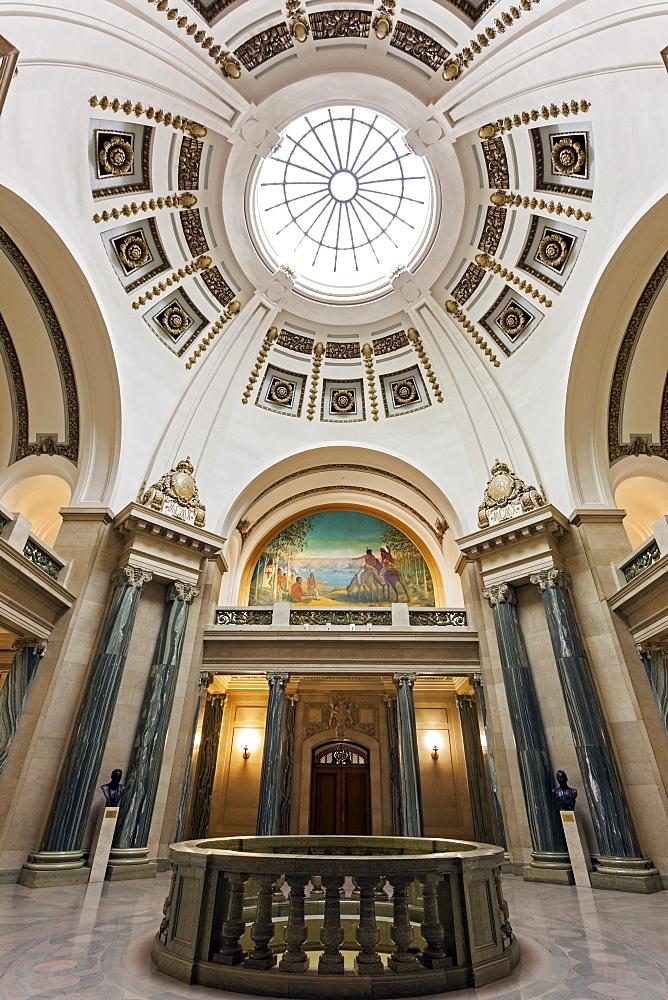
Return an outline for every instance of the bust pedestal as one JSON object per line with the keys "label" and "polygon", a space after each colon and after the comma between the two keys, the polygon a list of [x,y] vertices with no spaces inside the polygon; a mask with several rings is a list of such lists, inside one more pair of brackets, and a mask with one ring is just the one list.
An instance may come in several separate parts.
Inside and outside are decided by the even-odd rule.
{"label": "bust pedestal", "polygon": [[578,886],[591,887],[590,873],[592,869],[591,860],[579,814],[570,810],[561,810],[560,815],[571,863],[575,884]]}

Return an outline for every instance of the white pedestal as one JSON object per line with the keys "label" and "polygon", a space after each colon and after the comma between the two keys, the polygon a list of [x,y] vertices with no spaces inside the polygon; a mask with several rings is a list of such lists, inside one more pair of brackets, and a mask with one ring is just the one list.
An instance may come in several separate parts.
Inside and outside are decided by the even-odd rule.
{"label": "white pedestal", "polygon": [[88,865],[91,869],[89,883],[104,881],[113,840],[114,833],[119,810],[119,806],[106,806],[100,812],[91,847],[88,861]]}
{"label": "white pedestal", "polygon": [[566,841],[573,871],[575,884],[579,886],[592,887],[589,874],[592,870],[591,860],[579,814],[574,811],[561,810],[560,813]]}

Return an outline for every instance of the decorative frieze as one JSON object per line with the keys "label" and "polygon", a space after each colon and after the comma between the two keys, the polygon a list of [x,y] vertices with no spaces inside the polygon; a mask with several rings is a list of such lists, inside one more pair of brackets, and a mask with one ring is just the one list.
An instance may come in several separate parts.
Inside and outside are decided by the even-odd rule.
{"label": "decorative frieze", "polygon": [[370,32],[372,16],[370,11],[344,9],[313,12],[309,14],[309,18],[314,40],[320,40],[343,37],[368,37]]}
{"label": "decorative frieze", "polygon": [[636,578],[661,558],[661,553],[656,540],[652,538],[644,549],[631,561],[621,566],[626,582],[630,582]]}
{"label": "decorative frieze", "polygon": [[477,248],[487,254],[493,255],[498,248],[502,236],[508,210],[496,204],[487,208],[483,231]]}
{"label": "decorative frieze", "polygon": [[195,257],[207,254],[209,250],[209,246],[204,233],[199,209],[190,209],[179,213],[180,220],[185,240],[191,254]]}
{"label": "decorative frieze", "polygon": [[407,346],[409,342],[405,331],[398,331],[373,340],[373,351],[375,356],[379,357],[403,348]]}
{"label": "decorative frieze", "polygon": [[226,626],[240,625],[259,626],[267,626],[272,624],[273,614],[273,609],[251,609],[236,608],[232,609],[216,609],[214,624]]}
{"label": "decorative frieze", "polygon": [[277,340],[277,344],[300,354],[311,355],[314,347],[314,341],[311,337],[306,337],[288,330],[282,329]]}
{"label": "decorative frieze", "polygon": [[219,268],[217,267],[206,266],[201,272],[201,277],[207,286],[212,295],[224,306],[228,305],[234,298],[234,293],[224,278]]}
{"label": "decorative frieze", "polygon": [[510,186],[509,173],[506,150],[502,135],[496,135],[482,140],[481,144],[490,188],[506,189]]}
{"label": "decorative frieze", "polygon": [[184,135],[181,142],[179,153],[177,173],[178,185],[181,190],[198,190],[202,154],[204,146],[203,142],[192,136]]}
{"label": "decorative frieze", "polygon": [[344,342],[328,341],[326,345],[326,357],[333,359],[350,359],[359,358],[360,354],[360,346],[358,342]]}
{"label": "decorative frieze", "polygon": [[432,610],[417,610],[409,609],[409,622],[411,626],[449,627],[468,628],[467,611]]}
{"label": "decorative frieze", "polygon": [[447,49],[431,36],[409,24],[403,21],[397,21],[390,45],[402,51],[418,60],[433,70],[437,70],[443,63],[449,53]]}
{"label": "decorative frieze", "polygon": [[451,293],[454,299],[462,306],[475,292],[485,276],[485,268],[478,262],[469,264],[466,270]]}
{"label": "decorative frieze", "polygon": [[247,70],[252,71],[268,60],[294,46],[293,45],[290,31],[286,22],[282,22],[273,25],[253,36],[237,48],[234,53],[235,56]]}

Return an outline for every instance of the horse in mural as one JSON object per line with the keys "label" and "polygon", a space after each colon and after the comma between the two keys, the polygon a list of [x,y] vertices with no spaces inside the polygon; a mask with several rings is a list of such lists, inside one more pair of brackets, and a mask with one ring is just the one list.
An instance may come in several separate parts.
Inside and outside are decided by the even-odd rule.
{"label": "horse in mural", "polygon": [[397,582],[402,587],[409,604],[410,598],[406,585],[402,571],[394,566],[387,566],[382,569],[379,574],[383,591],[383,598],[389,600],[390,598],[390,587],[394,590],[395,597],[398,602],[399,596]]}
{"label": "horse in mural", "polygon": [[355,575],[346,588],[348,595],[352,598],[359,599],[363,591],[368,591],[370,601],[373,597],[378,600],[380,592],[383,592],[383,583],[377,571],[371,567],[363,566]]}

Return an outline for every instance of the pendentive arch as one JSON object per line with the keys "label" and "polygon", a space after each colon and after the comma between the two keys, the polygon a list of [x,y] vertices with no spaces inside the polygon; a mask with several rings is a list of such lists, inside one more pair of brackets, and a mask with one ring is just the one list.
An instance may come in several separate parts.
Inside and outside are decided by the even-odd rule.
{"label": "pendentive arch", "polygon": [[[652,198],[630,224],[602,268],[581,325],[571,362],[565,413],[565,439],[567,467],[574,507],[593,506],[614,506],[614,492],[623,480],[633,475],[656,474],[660,480],[666,477],[661,466],[668,464],[658,456],[643,456],[644,472],[634,468],[635,457],[620,456],[611,443],[611,435],[618,433],[618,417],[615,411],[623,401],[625,372],[620,360],[626,337],[646,308],[650,308],[660,287],[658,272],[668,250],[668,188]],[[659,416],[665,395],[652,401]],[[642,321],[638,326],[638,340],[642,333]]]}
{"label": "pendentive arch", "polygon": [[[64,407],[73,406],[75,390],[77,410],[77,449],[70,454],[29,454],[0,472],[0,496],[24,478],[51,474],[63,479],[73,490],[72,504],[108,504],[118,466],[121,420],[120,388],[115,360],[107,326],[82,263],[70,250],[43,208],[19,192],[2,185],[0,177],[0,226],[18,252],[17,265],[23,270],[22,260],[26,262],[53,312],[62,335],[64,352],[59,359],[60,385],[53,387],[64,396]],[[35,357],[33,363],[39,366],[41,358]],[[56,353],[59,346],[51,337]],[[33,278],[26,274],[29,286]]]}

